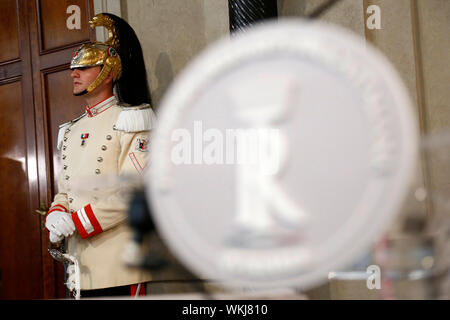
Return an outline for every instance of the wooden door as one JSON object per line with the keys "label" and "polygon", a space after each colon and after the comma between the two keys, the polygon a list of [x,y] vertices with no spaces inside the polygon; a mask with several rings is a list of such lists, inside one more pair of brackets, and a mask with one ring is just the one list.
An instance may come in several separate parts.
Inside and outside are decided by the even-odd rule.
{"label": "wooden door", "polygon": [[[56,149],[58,125],[74,118],[83,112],[83,98],[72,96],[72,84],[69,67],[70,60],[77,47],[86,42],[94,40],[95,33],[88,27],[88,21],[93,15],[93,0],[70,0],[65,1],[43,0],[0,0],[0,181],[0,299],[24,299],[61,298],[65,296],[62,265],[54,261],[47,252],[48,234],[42,227],[43,218],[34,211],[41,206],[48,208],[57,189],[56,180],[60,170],[59,155]],[[66,23],[68,17],[67,8],[72,4],[80,7],[81,29],[68,29]]]}

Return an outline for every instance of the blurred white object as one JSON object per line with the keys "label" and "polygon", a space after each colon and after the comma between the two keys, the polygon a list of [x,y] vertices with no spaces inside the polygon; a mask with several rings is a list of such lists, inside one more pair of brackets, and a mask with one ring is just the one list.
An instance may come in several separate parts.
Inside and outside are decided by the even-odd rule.
{"label": "blurred white object", "polygon": [[157,227],[166,242],[181,261],[201,277],[217,281],[226,286],[260,288],[289,287],[309,288],[327,279],[328,272],[339,270],[361,254],[384,230],[397,213],[406,195],[417,158],[418,132],[412,108],[405,87],[389,62],[368,44],[338,27],[296,20],[280,21],[253,27],[244,34],[223,40],[208,49],[184,70],[166,94],[160,108],[158,125],[152,136],[151,168],[147,177],[147,191]]}
{"label": "blurred white object", "polygon": [[127,266],[134,267],[138,267],[142,265],[146,253],[143,249],[137,242],[129,240],[126,244],[123,250],[122,259],[122,260]]}

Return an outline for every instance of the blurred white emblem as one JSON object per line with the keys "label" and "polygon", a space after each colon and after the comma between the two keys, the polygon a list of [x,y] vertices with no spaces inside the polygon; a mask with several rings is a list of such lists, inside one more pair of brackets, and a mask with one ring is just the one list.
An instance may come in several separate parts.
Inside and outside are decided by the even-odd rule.
{"label": "blurred white emblem", "polygon": [[309,22],[281,20],[255,27],[244,34],[225,39],[209,48],[190,64],[176,80],[161,103],[159,125],[150,138],[152,149],[150,153],[152,166],[147,177],[147,192],[158,230],[180,260],[201,277],[231,286],[272,287],[296,287],[307,288],[325,280],[329,272],[337,270],[352,262],[383,231],[399,209],[408,189],[416,158],[418,134],[410,103],[404,87],[395,71],[383,56],[354,36],[336,27]]}

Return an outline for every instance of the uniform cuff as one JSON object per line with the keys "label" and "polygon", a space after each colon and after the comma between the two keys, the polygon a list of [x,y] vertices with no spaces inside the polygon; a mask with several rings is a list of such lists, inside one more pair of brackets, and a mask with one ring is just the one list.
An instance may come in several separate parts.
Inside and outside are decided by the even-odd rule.
{"label": "uniform cuff", "polygon": [[90,204],[89,204],[72,214],[72,218],[77,229],[80,235],[84,239],[93,236],[102,232],[103,231],[94,213]]}
{"label": "uniform cuff", "polygon": [[56,204],[52,206],[51,206],[46,215],[45,218],[47,218],[47,217],[51,212],[58,211],[68,212],[68,209],[62,205],[60,204]]}
{"label": "uniform cuff", "polygon": [[[68,212],[67,208],[64,206],[60,204],[54,204],[56,205],[52,205],[45,216],[45,223],[49,214],[56,211],[63,212]],[[49,232],[51,232],[48,229],[46,230]]]}
{"label": "uniform cuff", "polygon": [[49,213],[53,211],[59,211],[68,212],[67,208],[64,206],[60,204],[56,204],[52,206],[51,206],[48,212]]}

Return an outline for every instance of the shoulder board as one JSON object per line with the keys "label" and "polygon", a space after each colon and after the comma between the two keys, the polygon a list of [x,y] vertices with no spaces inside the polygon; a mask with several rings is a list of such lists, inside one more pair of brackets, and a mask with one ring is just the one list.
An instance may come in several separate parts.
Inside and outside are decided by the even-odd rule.
{"label": "shoulder board", "polygon": [[78,117],[68,122],[59,125],[58,137],[57,142],[57,149],[60,150],[62,145],[65,132],[66,129],[79,120],[85,116],[86,116],[87,113],[86,112],[84,113]]}
{"label": "shoulder board", "polygon": [[128,132],[134,132],[147,131],[153,129],[156,125],[156,116],[154,112],[149,104],[142,104],[138,106],[119,105],[122,109],[115,124],[113,128],[116,130]]}

